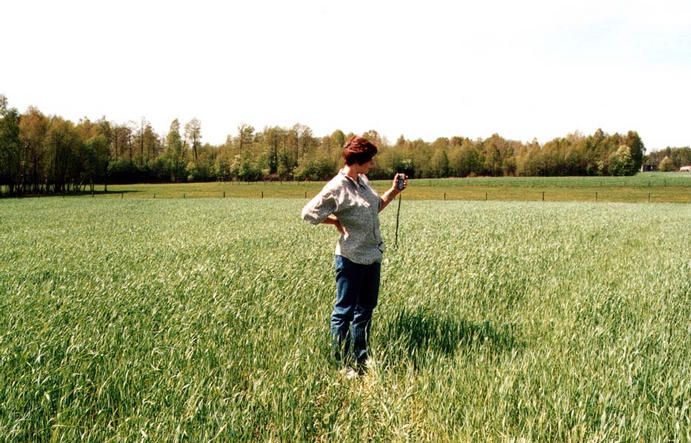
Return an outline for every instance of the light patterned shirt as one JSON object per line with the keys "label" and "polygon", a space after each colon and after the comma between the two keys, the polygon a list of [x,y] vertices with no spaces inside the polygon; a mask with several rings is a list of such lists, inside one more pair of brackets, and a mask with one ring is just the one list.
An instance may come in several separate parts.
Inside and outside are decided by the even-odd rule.
{"label": "light patterned shirt", "polygon": [[359,264],[370,264],[382,261],[382,253],[385,249],[380,230],[379,213],[381,205],[381,199],[364,174],[359,174],[357,182],[346,175],[342,169],[336,176],[332,178],[312,200],[306,204],[302,210],[302,219],[313,224],[321,223],[331,214],[335,215],[348,234],[341,234],[337,244],[335,254],[343,256],[352,261]]}

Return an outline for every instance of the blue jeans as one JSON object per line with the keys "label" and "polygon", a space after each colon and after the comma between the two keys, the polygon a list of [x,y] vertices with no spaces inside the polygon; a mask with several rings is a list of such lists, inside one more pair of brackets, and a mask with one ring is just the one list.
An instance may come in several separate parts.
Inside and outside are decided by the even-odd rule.
{"label": "blue jeans", "polygon": [[357,264],[342,256],[335,255],[335,266],[337,286],[337,297],[331,319],[331,331],[333,339],[334,356],[339,364],[345,363],[350,348],[351,336],[353,344],[353,359],[356,365],[365,363],[368,355],[368,344],[372,313],[377,304],[380,280],[380,274],[381,264],[377,262],[369,265]]}

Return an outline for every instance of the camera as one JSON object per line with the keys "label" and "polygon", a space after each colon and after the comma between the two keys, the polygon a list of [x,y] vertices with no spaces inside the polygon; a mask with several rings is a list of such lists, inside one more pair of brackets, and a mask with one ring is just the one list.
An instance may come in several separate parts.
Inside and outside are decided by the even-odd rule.
{"label": "camera", "polygon": [[399,173],[398,175],[397,173],[396,184],[396,188],[397,190],[401,190],[405,189],[405,178],[406,180],[405,174],[403,174]]}

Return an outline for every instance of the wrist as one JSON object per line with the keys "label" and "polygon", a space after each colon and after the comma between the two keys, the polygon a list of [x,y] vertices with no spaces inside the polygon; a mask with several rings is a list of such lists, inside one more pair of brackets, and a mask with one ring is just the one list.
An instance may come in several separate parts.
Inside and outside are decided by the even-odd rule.
{"label": "wrist", "polygon": [[399,191],[393,187],[392,187],[384,194],[387,196],[387,201],[393,201],[400,191]]}

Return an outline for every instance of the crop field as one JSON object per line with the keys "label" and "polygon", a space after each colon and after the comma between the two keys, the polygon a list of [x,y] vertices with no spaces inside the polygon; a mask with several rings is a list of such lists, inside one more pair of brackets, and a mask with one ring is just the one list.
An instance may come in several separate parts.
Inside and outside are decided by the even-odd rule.
{"label": "crop field", "polygon": [[[558,201],[683,203],[691,203],[691,173],[641,173],[631,177],[486,177],[439,179],[415,179],[410,181],[411,186],[406,192],[406,199],[413,200],[527,201]],[[207,183],[153,184],[110,185],[105,195],[103,185],[96,186],[94,198],[205,198],[239,197],[246,198],[309,198],[320,190],[324,182],[213,182]],[[383,190],[390,185],[390,181],[375,181],[375,187]]]}
{"label": "crop field", "polygon": [[567,441],[690,441],[691,433],[691,205],[655,203],[456,201],[403,200],[398,245],[394,247],[395,203],[381,214],[383,235],[388,244],[382,268],[382,286],[372,328],[373,367],[360,378],[347,379],[335,369],[329,355],[328,323],[335,294],[333,259],[336,233],[332,226],[312,226],[299,220],[304,198],[36,198],[0,200],[0,440],[138,440],[477,441],[517,439]]}

